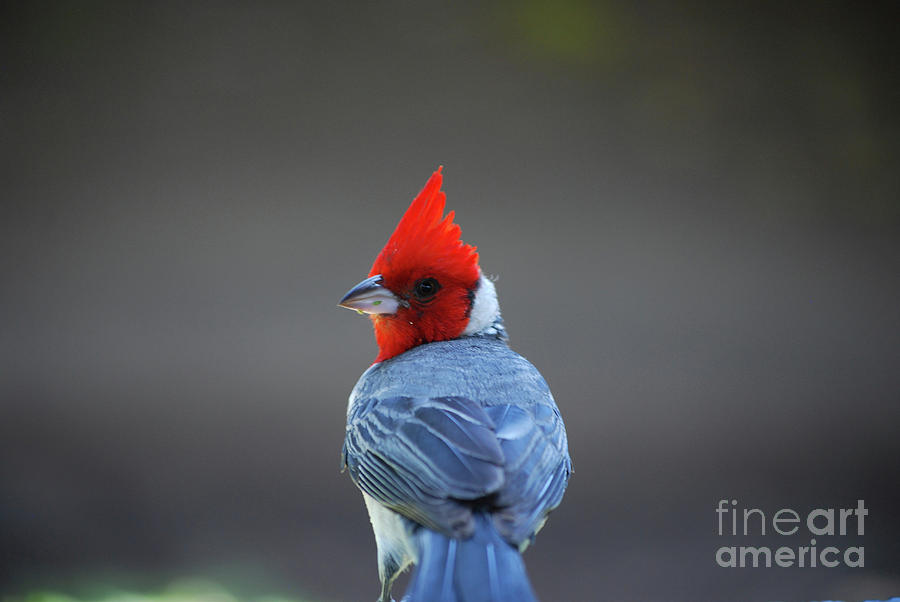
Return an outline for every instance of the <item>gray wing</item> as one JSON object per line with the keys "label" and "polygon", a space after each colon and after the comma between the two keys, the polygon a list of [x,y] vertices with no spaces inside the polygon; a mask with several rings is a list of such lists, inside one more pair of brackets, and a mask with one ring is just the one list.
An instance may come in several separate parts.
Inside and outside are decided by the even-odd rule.
{"label": "gray wing", "polygon": [[572,470],[562,418],[551,399],[548,403],[539,403],[525,406],[506,404],[487,408],[487,412],[495,424],[496,432],[504,457],[505,483],[496,501],[497,509],[493,515],[495,525],[506,540],[519,546],[530,541],[542,526],[548,513],[560,504]]}
{"label": "gray wing", "polygon": [[357,402],[348,418],[347,433],[344,446],[344,462],[356,484],[365,492],[386,506],[421,524],[450,535],[467,536],[472,529],[471,508],[459,502],[477,500],[497,492],[504,483],[504,458],[493,421],[479,404],[460,397],[421,398],[400,396],[384,399],[373,399]]}
{"label": "gray wing", "polygon": [[349,417],[344,449],[344,462],[357,485],[384,505],[429,528],[457,536],[467,536],[472,528],[472,505],[465,503],[486,498],[499,531],[510,542],[519,545],[531,538],[541,526],[547,513],[560,503],[571,470],[561,418],[552,402],[524,405],[504,404],[483,408],[480,404],[461,397],[420,398],[394,397],[387,399],[372,399],[356,403]]}

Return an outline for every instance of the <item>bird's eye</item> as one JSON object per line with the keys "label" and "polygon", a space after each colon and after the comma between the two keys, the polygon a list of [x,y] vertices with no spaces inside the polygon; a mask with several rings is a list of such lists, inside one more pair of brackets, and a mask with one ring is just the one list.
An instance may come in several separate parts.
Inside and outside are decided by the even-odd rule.
{"label": "bird's eye", "polygon": [[432,278],[426,278],[417,281],[414,286],[413,292],[418,299],[423,300],[431,297],[440,289],[440,285],[436,279]]}

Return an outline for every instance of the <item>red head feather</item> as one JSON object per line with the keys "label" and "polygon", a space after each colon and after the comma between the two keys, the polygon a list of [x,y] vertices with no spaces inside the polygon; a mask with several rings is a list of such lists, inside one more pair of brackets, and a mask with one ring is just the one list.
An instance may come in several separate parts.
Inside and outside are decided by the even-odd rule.
{"label": "red head feather", "polygon": [[[441,190],[442,180],[441,167],[431,177],[401,219],[387,243],[374,262],[369,277],[380,273],[385,287],[410,304],[393,315],[372,315],[380,351],[377,361],[382,361],[421,343],[457,338],[466,326],[474,292],[480,275],[476,247],[464,243],[460,238],[461,228],[453,222],[454,212],[443,215],[447,195]],[[416,282],[424,278],[435,278],[440,284],[440,289],[434,300],[426,305],[418,303],[411,293]]]}

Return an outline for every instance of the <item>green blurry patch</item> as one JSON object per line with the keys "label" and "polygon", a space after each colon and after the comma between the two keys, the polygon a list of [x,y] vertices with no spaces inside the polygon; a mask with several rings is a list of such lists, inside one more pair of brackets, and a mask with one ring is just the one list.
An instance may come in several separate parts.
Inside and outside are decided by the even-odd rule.
{"label": "green blurry patch", "polygon": [[240,596],[213,582],[199,579],[186,579],[174,582],[163,590],[155,593],[140,593],[112,590],[101,595],[85,597],[74,597],[66,594],[54,592],[35,592],[22,597],[3,598],[3,602],[313,602],[307,598],[296,598],[273,595],[255,596]]}
{"label": "green blurry patch", "polygon": [[501,1],[497,6],[497,22],[509,41],[524,54],[535,58],[586,66],[604,66],[609,67],[621,62],[625,44],[629,38],[625,21],[620,13],[610,3],[586,0],[526,0],[517,2]]}

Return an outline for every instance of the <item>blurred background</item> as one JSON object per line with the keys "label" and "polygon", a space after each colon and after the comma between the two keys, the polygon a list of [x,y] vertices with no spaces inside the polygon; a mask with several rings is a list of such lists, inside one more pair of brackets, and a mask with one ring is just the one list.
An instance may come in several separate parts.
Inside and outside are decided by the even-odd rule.
{"label": "blurred background", "polygon": [[[322,601],[374,600],[378,592],[374,542],[359,492],[339,468],[347,395],[376,352],[369,321],[334,306],[345,291],[363,278],[407,205],[439,163],[465,240],[478,246],[484,271],[495,275],[512,345],[546,375],[566,420],[576,471],[565,500],[525,559],[542,600],[788,600],[885,598],[900,593],[900,191],[896,3],[643,3],[530,0],[481,3],[4,2],[0,19],[0,132],[2,163],[0,243],[0,592],[15,599],[37,591],[81,592],[106,588],[155,591],[184,576],[200,576],[249,599],[266,593]],[[865,545],[865,568],[719,568],[714,557],[719,545],[808,545],[809,537],[719,538],[715,508],[721,498],[765,510],[868,506],[865,535],[821,539],[841,547]]]}

